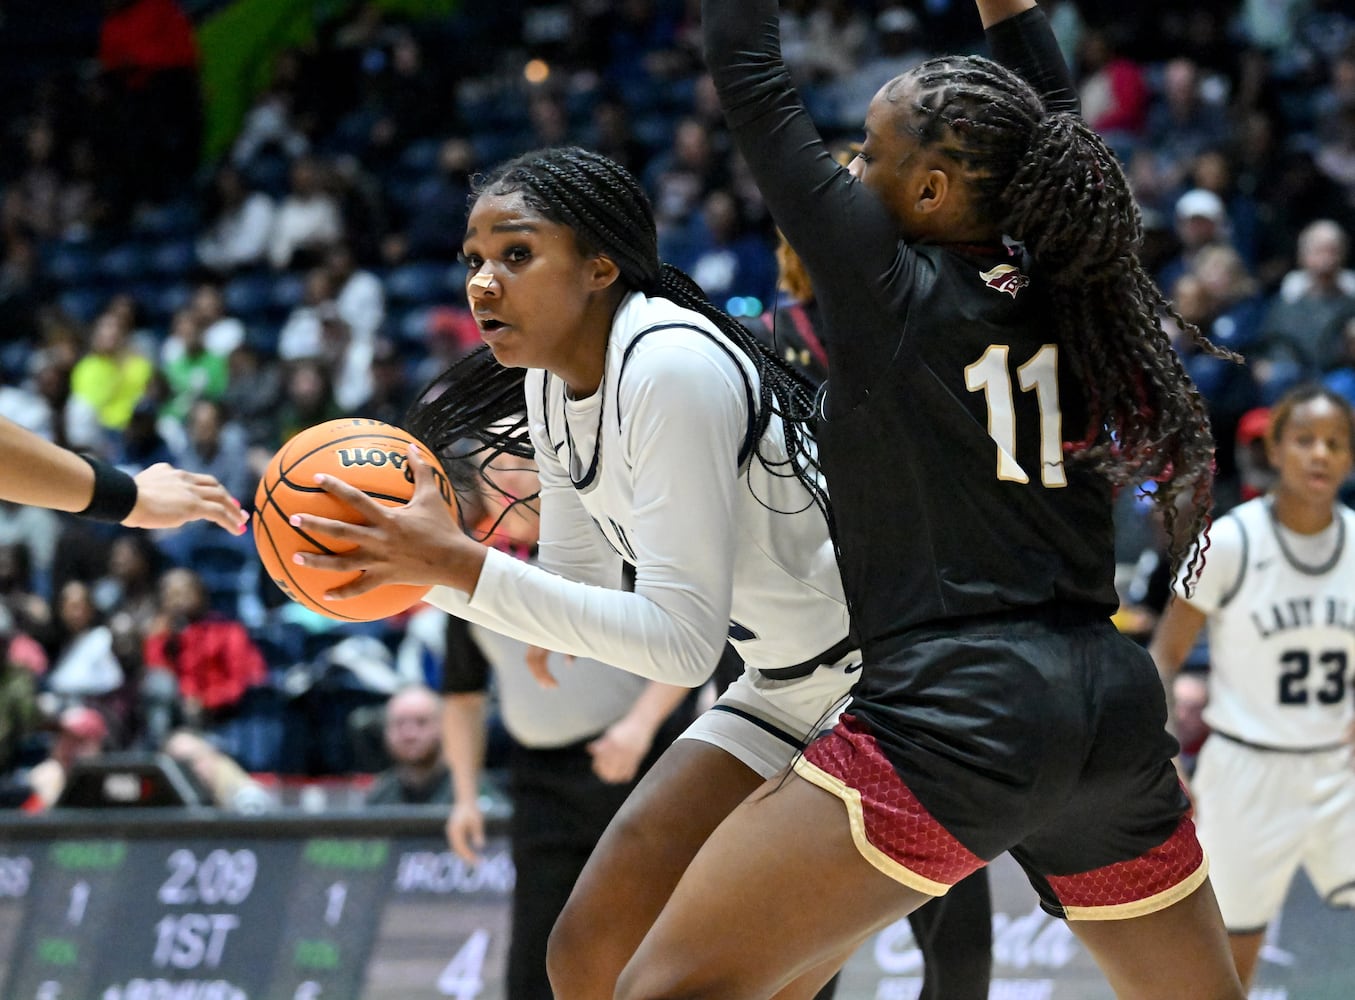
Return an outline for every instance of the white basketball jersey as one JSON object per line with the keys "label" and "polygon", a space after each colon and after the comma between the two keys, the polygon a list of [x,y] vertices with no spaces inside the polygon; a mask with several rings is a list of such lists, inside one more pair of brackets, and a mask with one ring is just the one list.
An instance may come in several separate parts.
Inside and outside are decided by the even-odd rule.
{"label": "white basketball jersey", "polygon": [[1267,497],[1242,504],[1227,514],[1241,531],[1218,533],[1241,547],[1240,558],[1219,558],[1236,576],[1222,586],[1202,587],[1202,593],[1219,594],[1217,602],[1191,600],[1209,617],[1210,695],[1204,718],[1215,730],[1256,744],[1287,749],[1307,749],[1340,744],[1353,715],[1351,686],[1355,681],[1355,512],[1338,504],[1332,543],[1319,564],[1303,564],[1279,536]]}
{"label": "white basketball jersey", "polygon": [[[600,391],[581,403],[568,398],[563,381],[535,369],[526,382],[528,408],[544,486],[564,473],[571,491],[619,558],[637,567],[637,589],[678,579],[712,585],[724,575],[701,563],[711,555],[733,562],[728,634],[749,666],[784,669],[832,648],[848,636],[849,621],[838,568],[824,516],[788,465],[782,420],[774,415],[759,442],[747,439],[758,404],[759,376],[751,361],[705,318],[668,300],[631,293],[618,310],[608,347],[605,379]],[[738,421],[721,425],[723,440],[698,463],[675,439],[699,433],[687,413],[659,411],[651,402],[651,386],[667,377],[673,365],[688,363],[709,366],[708,397],[686,399],[686,412],[736,402]],[[694,505],[647,490],[648,483],[668,477],[701,477],[709,497],[721,495],[714,478],[729,479],[728,502]],[[717,531],[718,519],[732,522],[731,551],[702,553],[698,546],[672,552],[666,541],[692,532]],[[753,452],[759,449],[784,465],[770,474]],[[543,530],[542,563],[553,556]]]}
{"label": "white basketball jersey", "polygon": [[[571,399],[562,380],[537,369],[527,372],[525,392],[541,483],[539,569],[490,549],[472,596],[436,587],[429,600],[447,610],[526,642],[602,661],[651,679],[697,687],[709,677],[728,638],[750,666],[790,685],[812,673],[817,664],[838,662],[850,651],[848,611],[826,519],[788,465],[784,425],[775,414],[758,441],[751,438],[760,404],[758,374],[751,361],[702,316],[664,299],[632,293],[622,302],[613,323],[601,386],[585,400]],[[633,592],[622,589],[622,561],[636,568]],[[835,697],[846,694],[855,676],[841,669]]]}

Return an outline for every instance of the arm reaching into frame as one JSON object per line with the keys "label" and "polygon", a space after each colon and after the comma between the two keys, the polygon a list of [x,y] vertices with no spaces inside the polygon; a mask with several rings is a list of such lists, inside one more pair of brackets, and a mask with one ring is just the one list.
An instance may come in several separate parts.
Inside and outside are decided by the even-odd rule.
{"label": "arm reaching into frame", "polygon": [[248,517],[214,477],[182,470],[161,462],[133,477],[102,461],[72,452],[0,417],[0,466],[5,473],[0,479],[0,499],[67,512],[137,528],[160,529],[177,527],[193,520],[209,520],[235,535],[243,532]]}

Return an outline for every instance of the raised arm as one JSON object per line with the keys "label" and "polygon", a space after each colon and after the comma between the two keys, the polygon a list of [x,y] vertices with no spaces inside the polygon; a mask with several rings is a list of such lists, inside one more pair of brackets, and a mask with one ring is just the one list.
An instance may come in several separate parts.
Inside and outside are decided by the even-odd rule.
{"label": "raised arm", "polygon": [[1037,7],[1035,0],[976,0],[981,19],[981,23],[985,30],[1000,22],[1023,12]]}
{"label": "raised arm", "polygon": [[1080,114],[1080,104],[1075,85],[1047,19],[1034,0],[975,0],[993,59],[1020,75],[1041,95],[1047,111]]}

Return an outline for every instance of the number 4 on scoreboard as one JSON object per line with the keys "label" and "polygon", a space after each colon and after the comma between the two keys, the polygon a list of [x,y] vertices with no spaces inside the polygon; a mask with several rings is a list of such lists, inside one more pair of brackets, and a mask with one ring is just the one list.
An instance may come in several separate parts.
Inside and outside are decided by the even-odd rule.
{"label": "number 4 on scoreboard", "polygon": [[454,997],[458,1000],[475,1000],[484,988],[483,971],[491,937],[489,930],[479,929],[473,933],[444,969],[438,979],[436,986],[442,996]]}

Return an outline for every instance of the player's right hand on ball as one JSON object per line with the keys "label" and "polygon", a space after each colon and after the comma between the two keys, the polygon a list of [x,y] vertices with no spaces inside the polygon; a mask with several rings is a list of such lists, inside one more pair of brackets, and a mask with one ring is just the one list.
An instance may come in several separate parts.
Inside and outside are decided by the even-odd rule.
{"label": "player's right hand on ball", "polygon": [[357,578],[324,594],[327,601],[355,597],[389,584],[433,586],[444,585],[472,592],[484,559],[485,548],[464,534],[451,508],[444,501],[424,453],[411,444],[407,456],[413,472],[414,492],[407,504],[388,507],[334,476],[316,475],[316,484],[352,509],[363,519],[360,523],[351,523],[305,514],[293,514],[288,523],[302,531],[349,543],[354,547],[339,553],[299,553],[292,557],[297,564],[311,568],[342,573],[361,573]]}

